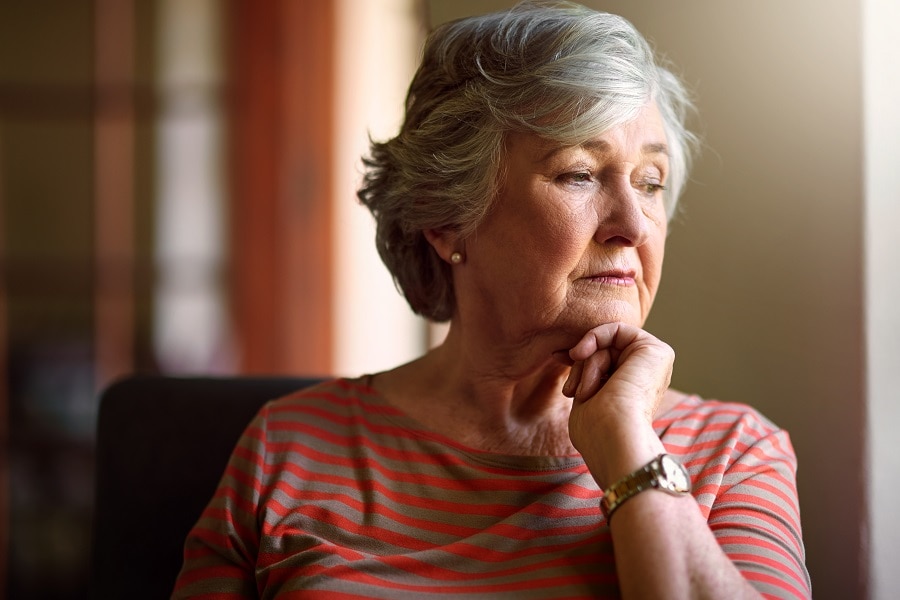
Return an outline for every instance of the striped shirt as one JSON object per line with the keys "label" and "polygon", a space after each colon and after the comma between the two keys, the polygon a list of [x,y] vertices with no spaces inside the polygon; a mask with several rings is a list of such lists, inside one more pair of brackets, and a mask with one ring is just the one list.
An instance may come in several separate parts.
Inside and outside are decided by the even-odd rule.
{"label": "striped shirt", "polygon": [[[237,445],[214,496],[186,540],[183,566],[173,597],[280,597],[417,599],[428,598],[554,598],[619,598],[611,535],[598,506],[602,494],[580,457],[508,456],[471,450],[424,428],[358,380],[341,379],[268,403],[250,424]],[[708,401],[691,396],[653,424],[668,452],[678,457],[691,474],[696,499],[720,545],[744,575],[765,597],[806,598],[811,588],[805,566],[795,481],[796,459],[788,435],[748,406]]]}

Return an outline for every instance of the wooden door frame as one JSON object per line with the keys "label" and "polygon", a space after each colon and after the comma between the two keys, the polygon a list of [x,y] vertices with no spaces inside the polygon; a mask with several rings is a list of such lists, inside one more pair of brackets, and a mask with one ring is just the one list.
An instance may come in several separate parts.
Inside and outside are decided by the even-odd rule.
{"label": "wooden door frame", "polygon": [[277,0],[266,2],[231,0],[229,18],[229,116],[230,252],[230,297],[242,373],[330,374],[332,363],[332,250],[332,183],[335,11],[331,0]]}

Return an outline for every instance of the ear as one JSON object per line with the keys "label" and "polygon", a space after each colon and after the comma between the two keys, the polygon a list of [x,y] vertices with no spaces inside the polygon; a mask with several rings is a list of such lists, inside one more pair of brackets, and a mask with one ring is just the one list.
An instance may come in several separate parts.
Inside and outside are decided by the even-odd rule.
{"label": "ear", "polygon": [[426,239],[440,257],[445,261],[449,263],[451,254],[462,250],[462,245],[458,234],[449,230],[443,229],[427,229],[422,232]]}

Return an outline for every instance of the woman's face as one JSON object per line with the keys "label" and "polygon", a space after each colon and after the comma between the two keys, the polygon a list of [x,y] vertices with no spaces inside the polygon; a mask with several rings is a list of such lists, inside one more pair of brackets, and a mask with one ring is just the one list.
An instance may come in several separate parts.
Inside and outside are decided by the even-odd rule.
{"label": "woman's face", "polygon": [[653,301],[660,279],[667,225],[662,195],[668,172],[666,137],[661,117],[654,103],[649,103],[635,120],[607,132],[579,146],[563,146],[531,134],[513,134],[507,139],[503,180],[495,207],[473,235],[464,240],[465,264],[455,270],[458,307],[463,321],[475,321],[479,327],[500,328],[491,333],[513,339],[531,339],[537,335],[558,337],[561,349],[595,326],[608,322],[624,322],[642,327]]}

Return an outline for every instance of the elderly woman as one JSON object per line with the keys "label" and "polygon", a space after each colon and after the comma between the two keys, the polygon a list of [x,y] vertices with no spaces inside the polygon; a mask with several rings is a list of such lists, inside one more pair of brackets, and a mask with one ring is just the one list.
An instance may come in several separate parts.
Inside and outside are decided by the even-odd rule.
{"label": "elderly woman", "polygon": [[327,383],[267,404],[248,428],[237,447],[217,492],[187,540],[184,565],[174,595],[304,595],[317,598],[733,598],[809,596],[795,485],[795,457],[787,434],[747,406],[708,401],[670,389],[674,350],[642,328],[659,285],[668,222],[687,176],[691,136],[684,128],[685,92],[675,77],[656,63],[647,43],[627,21],[577,6],[523,4],[509,11],[445,24],[431,34],[408,96],[405,121],[397,138],[373,144],[360,197],[376,218],[378,250],[415,313],[450,324],[445,342],[413,362],[382,373]]}

